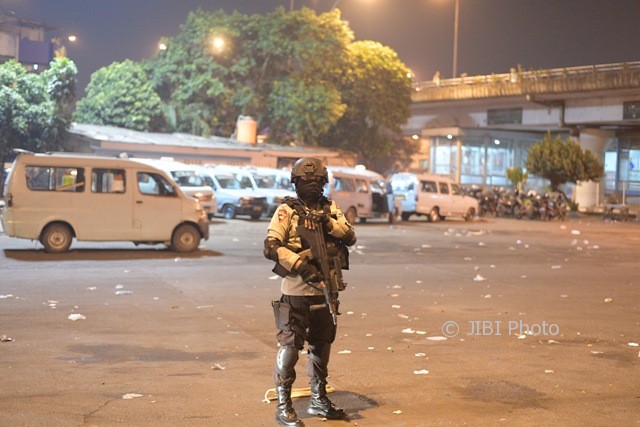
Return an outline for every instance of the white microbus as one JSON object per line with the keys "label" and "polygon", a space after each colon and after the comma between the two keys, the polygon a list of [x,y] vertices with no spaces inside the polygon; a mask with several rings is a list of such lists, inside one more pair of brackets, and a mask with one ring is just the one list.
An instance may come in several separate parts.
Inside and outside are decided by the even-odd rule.
{"label": "white microbus", "polygon": [[163,243],[179,252],[196,251],[201,240],[209,238],[209,226],[206,213],[198,201],[184,194],[172,178],[158,168],[130,159],[111,158],[65,153],[37,154],[22,151],[14,161],[4,189],[5,205],[1,219],[5,233],[9,236],[40,241],[47,252],[66,252],[75,238],[80,241],[129,241],[152,244]]}
{"label": "white microbus", "polygon": [[448,178],[440,175],[428,174],[398,173],[392,176],[391,181],[394,194],[402,199],[402,219],[407,220],[413,215],[421,216],[426,215],[430,221],[435,222],[446,217],[461,217],[468,221],[472,221],[478,212],[478,202],[475,198],[465,195],[460,185]]}

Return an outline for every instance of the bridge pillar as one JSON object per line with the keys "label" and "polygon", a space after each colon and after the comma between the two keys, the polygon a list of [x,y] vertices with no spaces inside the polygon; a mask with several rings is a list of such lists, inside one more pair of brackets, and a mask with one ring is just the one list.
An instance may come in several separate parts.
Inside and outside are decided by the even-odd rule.
{"label": "bridge pillar", "polygon": [[[615,132],[611,131],[605,131],[598,129],[587,129],[580,130],[579,141],[580,146],[585,150],[590,150],[603,164],[605,150],[609,139],[615,137]],[[579,205],[579,209],[582,211],[595,207],[601,204],[604,198],[604,194],[602,182],[597,182],[590,181],[586,182],[580,182],[575,186],[574,195],[574,199]]]}

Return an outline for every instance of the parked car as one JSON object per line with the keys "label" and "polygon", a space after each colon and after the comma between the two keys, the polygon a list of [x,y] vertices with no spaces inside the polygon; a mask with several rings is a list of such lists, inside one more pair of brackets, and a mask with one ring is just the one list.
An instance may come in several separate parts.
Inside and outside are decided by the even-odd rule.
{"label": "parked car", "polygon": [[278,207],[283,203],[285,197],[296,197],[295,190],[290,178],[291,170],[285,170],[272,168],[247,166],[243,169],[252,175],[253,187],[256,192],[266,197],[268,207],[266,213],[269,217],[273,215]]}
{"label": "parked car", "polygon": [[179,185],[183,192],[199,201],[207,213],[207,217],[211,218],[217,210],[218,206],[217,198],[213,188],[205,182],[205,180],[200,174],[199,167],[187,164],[170,159],[163,158],[161,159],[133,159],[139,162],[153,166],[164,171],[172,177],[175,182]]}
{"label": "parked car", "polygon": [[267,198],[254,190],[254,184],[250,173],[240,168],[234,166],[220,165],[215,166],[206,166],[199,169],[201,174],[209,185],[213,186],[218,200],[218,208],[217,212],[227,219],[232,219],[239,215],[246,215],[255,220],[259,219],[267,210]]}
{"label": "parked car", "polygon": [[40,241],[47,252],[64,252],[68,250],[74,238],[80,241],[132,241],[136,244],[145,243],[163,243],[180,252],[195,251],[201,240],[209,238],[209,224],[204,210],[199,202],[186,195],[167,173],[141,161],[62,153],[36,154],[22,151],[15,160],[4,191],[6,205],[1,217],[3,229],[8,236]]}
{"label": "parked car", "polygon": [[479,210],[477,199],[465,195],[460,185],[454,182],[450,178],[438,175],[430,174],[396,173],[392,176],[391,183],[394,193],[402,198],[402,219],[407,220],[413,215],[421,216],[426,215],[430,221],[435,222],[448,216],[460,216],[469,221],[474,219]]}

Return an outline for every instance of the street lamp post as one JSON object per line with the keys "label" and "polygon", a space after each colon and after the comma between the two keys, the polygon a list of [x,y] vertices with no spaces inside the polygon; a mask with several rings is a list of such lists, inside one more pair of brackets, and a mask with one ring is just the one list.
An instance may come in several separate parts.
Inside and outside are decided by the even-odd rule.
{"label": "street lamp post", "polygon": [[458,44],[459,22],[459,0],[455,0],[454,13],[454,35],[453,58],[453,78],[457,78],[457,70]]}

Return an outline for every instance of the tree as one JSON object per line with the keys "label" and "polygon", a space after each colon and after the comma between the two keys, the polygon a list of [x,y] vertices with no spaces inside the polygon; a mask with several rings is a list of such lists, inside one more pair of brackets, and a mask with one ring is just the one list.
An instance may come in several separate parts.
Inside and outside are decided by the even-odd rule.
{"label": "tree", "polygon": [[[337,11],[319,15],[307,8],[289,14],[280,8],[265,16],[257,15],[227,14],[222,11],[208,13],[200,10],[190,13],[178,36],[166,40],[167,47],[149,67],[157,91],[160,95],[176,129],[203,135],[233,133],[238,115],[247,115],[256,118],[260,127],[269,129],[270,142],[288,143],[294,141],[314,143],[318,134],[324,132],[339,119],[345,109],[337,85],[344,65],[346,48],[353,36]],[[215,38],[223,40],[224,47],[212,49],[212,42]]]}
{"label": "tree", "polygon": [[604,169],[602,164],[591,151],[581,149],[579,144],[571,140],[563,141],[559,135],[554,140],[548,132],[544,139],[529,148],[526,169],[537,176],[550,180],[552,191],[557,191],[559,186],[568,182],[575,184],[579,181],[598,181],[604,174]]}
{"label": "tree", "polygon": [[323,138],[327,145],[354,150],[370,165],[400,151],[404,154],[412,153],[416,149],[415,144],[405,140],[399,144],[401,137],[400,128],[410,116],[411,94],[411,84],[410,71],[400,60],[395,51],[376,42],[370,41],[354,42],[349,45],[349,66],[346,70],[342,83],[341,91],[346,108],[346,112],[333,129]]}
{"label": "tree", "polygon": [[92,74],[90,82],[87,87],[87,96],[78,102],[74,120],[80,123],[117,126],[135,130],[147,131],[160,129],[162,122],[162,111],[160,98],[154,90],[143,66],[130,60],[126,60],[122,62],[115,62],[108,66],[100,69]]}
{"label": "tree", "polygon": [[[40,74],[28,73],[21,64],[13,59],[0,65],[0,173],[13,148],[18,148],[34,151],[49,151],[62,149],[63,136],[70,123],[70,111],[74,97],[77,69],[74,63],[67,58],[62,57],[53,59],[49,69]],[[3,183],[0,178],[0,191]]]}
{"label": "tree", "polygon": [[519,191],[523,191],[523,185],[526,181],[528,177],[528,172],[524,172],[522,168],[514,167],[506,170],[506,174],[507,178],[514,186]]}

